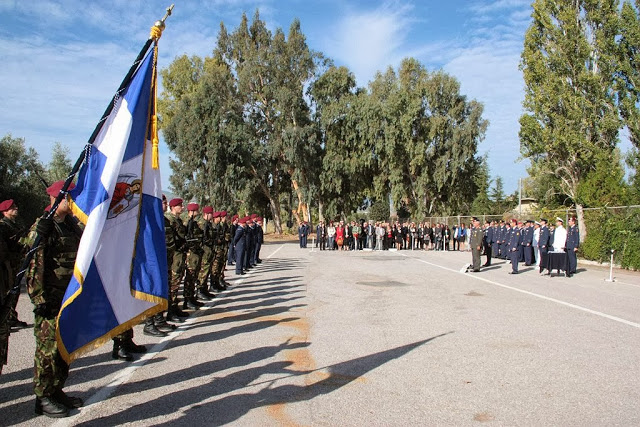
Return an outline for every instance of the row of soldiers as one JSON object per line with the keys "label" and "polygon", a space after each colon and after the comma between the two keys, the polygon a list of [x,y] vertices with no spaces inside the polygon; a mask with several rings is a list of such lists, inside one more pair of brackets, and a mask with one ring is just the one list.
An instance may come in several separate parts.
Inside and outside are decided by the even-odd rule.
{"label": "row of soldiers", "polygon": [[[39,217],[30,230],[17,226],[17,206],[11,199],[0,203],[3,218],[0,222],[0,298],[3,306],[26,249],[34,245],[36,235],[41,237],[26,274],[27,290],[34,306],[34,332],[36,343],[34,374],[35,412],[52,417],[67,417],[70,409],[83,406],[83,399],[66,395],[62,390],[70,369],[59,353],[56,341],[56,318],[61,306],[64,294],[71,278],[82,233],[82,224],[75,220],[65,196],[51,218]],[[198,300],[210,301],[216,296],[209,291],[221,291],[229,286],[224,277],[225,260],[230,260],[242,272],[260,262],[259,253],[263,238],[261,219],[255,215],[243,218],[234,217],[228,222],[226,212],[214,212],[212,207],[204,207],[200,215],[200,207],[194,203],[187,205],[186,225],[182,217],[183,201],[175,198],[169,204],[163,195],[169,283],[169,310],[145,320],[144,333],[153,336],[164,336],[186,320],[189,314],[185,310],[197,309],[204,304]],[[132,353],[144,353],[147,347],[133,343],[133,329],[114,337],[112,358],[133,361]],[[27,326],[14,315],[11,321],[0,324],[0,369],[7,361],[9,326]],[[46,189],[52,205],[63,188],[64,181],[58,181]],[[178,303],[178,292],[181,282],[184,286],[182,306]],[[74,189],[72,183],[67,190]]]}

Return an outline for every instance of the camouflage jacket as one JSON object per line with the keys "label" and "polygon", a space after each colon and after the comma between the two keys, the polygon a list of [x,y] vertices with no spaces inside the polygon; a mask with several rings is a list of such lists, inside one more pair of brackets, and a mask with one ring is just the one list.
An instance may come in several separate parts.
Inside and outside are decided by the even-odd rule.
{"label": "camouflage jacket", "polygon": [[[76,256],[82,233],[82,229],[70,215],[62,221],[58,221],[57,216],[54,220],[54,227],[51,235],[41,241],[35,252],[26,275],[28,293],[34,305],[48,303],[60,307],[64,294],[73,274]],[[29,247],[35,243],[36,234],[36,226],[41,219],[39,218],[31,228],[27,237],[22,242]]]}
{"label": "camouflage jacket", "polygon": [[168,212],[165,216],[169,221],[169,227],[172,231],[175,246],[175,250],[179,252],[186,253],[188,249],[186,245],[186,238],[187,230],[182,220],[179,216],[174,215]]}

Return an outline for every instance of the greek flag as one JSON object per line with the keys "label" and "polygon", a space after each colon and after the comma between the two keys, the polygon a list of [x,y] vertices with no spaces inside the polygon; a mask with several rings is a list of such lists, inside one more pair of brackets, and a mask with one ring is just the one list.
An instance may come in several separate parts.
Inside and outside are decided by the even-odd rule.
{"label": "greek flag", "polygon": [[58,318],[57,341],[61,355],[69,363],[80,355],[101,345],[116,335],[139,323],[145,318],[167,308],[168,289],[167,266],[160,171],[151,164],[155,153],[151,141],[155,128],[155,56],[152,49],[143,60],[103,125],[94,143],[87,146],[87,156],[80,170],[75,188],[69,192],[73,214],[85,225],[76,260],[73,277],[68,286]]}

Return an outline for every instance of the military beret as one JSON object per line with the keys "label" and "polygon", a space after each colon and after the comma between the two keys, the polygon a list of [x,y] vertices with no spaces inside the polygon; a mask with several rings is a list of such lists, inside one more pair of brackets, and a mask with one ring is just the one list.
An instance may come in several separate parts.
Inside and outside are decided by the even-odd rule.
{"label": "military beret", "polygon": [[[47,194],[51,196],[52,197],[57,197],[60,192],[64,186],[65,180],[59,180],[50,185],[47,189]],[[75,188],[75,184],[71,183],[67,189],[68,192],[74,188]]]}
{"label": "military beret", "polygon": [[227,211],[220,211],[220,217],[226,217],[227,215]]}
{"label": "military beret", "polygon": [[247,218],[245,217],[241,218],[238,221],[239,224],[246,224],[247,220]]}
{"label": "military beret", "polygon": [[203,213],[206,214],[214,214],[213,207],[209,206],[205,206],[203,209]]}
{"label": "military beret", "polygon": [[14,205],[14,202],[11,198],[0,203],[0,212],[4,212],[8,210]]}
{"label": "military beret", "polygon": [[213,218],[217,218],[220,217],[220,211],[217,211],[213,212]]}
{"label": "military beret", "polygon": [[250,217],[252,220],[258,217],[258,214],[255,214],[255,213],[250,216]]}
{"label": "military beret", "polygon": [[175,198],[169,201],[169,205],[170,207],[181,206],[183,205],[183,200],[179,198]]}
{"label": "military beret", "polygon": [[233,214],[232,221],[232,222],[238,219],[239,217],[236,213],[234,216]]}
{"label": "military beret", "polygon": [[195,211],[199,210],[200,207],[199,206],[197,203],[189,203],[187,206],[187,210],[190,211]]}
{"label": "military beret", "polygon": [[263,218],[262,217],[258,217],[254,220],[257,222],[262,222],[263,220]]}
{"label": "military beret", "polygon": [[513,218],[510,222],[512,223],[516,223],[517,225],[517,219]]}

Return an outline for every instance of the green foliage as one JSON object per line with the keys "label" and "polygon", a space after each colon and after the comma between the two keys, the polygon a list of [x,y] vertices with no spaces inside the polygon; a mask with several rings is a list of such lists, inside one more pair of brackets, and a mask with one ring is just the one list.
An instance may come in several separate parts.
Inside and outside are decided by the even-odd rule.
{"label": "green foliage", "polygon": [[[618,49],[616,42],[618,31],[617,0],[609,0],[596,2],[583,0],[535,0],[533,4],[532,23],[526,33],[521,65],[526,86],[524,105],[526,112],[520,119],[520,138],[522,155],[558,177],[560,186],[559,192],[567,194],[576,204],[580,217],[581,209],[578,191],[579,184],[593,169],[595,161],[602,152],[611,153],[616,144],[621,121],[616,103],[615,79]],[[587,231],[581,227],[581,239]]]}
{"label": "green foliage", "polygon": [[19,219],[29,226],[43,211],[44,207],[48,205],[49,199],[37,174],[44,170],[34,149],[26,147],[24,138],[13,138],[10,133],[0,139],[0,200],[13,199],[20,208]]}
{"label": "green foliage", "polygon": [[388,222],[390,215],[389,203],[383,199],[379,201],[374,201],[369,210],[369,218],[374,221]]}
{"label": "green foliage", "polygon": [[47,167],[47,180],[49,184],[59,180],[66,179],[71,171],[73,166],[69,157],[69,149],[58,142],[56,142],[53,149],[52,158]]}
{"label": "green foliage", "polygon": [[599,153],[596,158],[594,168],[580,183],[578,189],[578,200],[586,207],[615,206],[625,205],[629,202],[628,192],[628,188],[624,180],[624,172],[618,150],[616,150],[611,153],[603,152]]}
{"label": "green foliage", "polygon": [[585,219],[589,234],[580,248],[580,253],[584,258],[601,262],[610,262],[610,249],[615,250],[614,257],[614,262],[625,268],[639,270],[640,266],[640,227],[640,209],[630,208],[626,209],[613,209],[590,211],[585,212]]}

